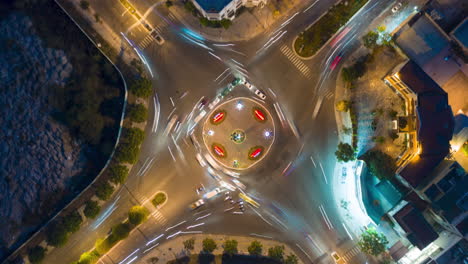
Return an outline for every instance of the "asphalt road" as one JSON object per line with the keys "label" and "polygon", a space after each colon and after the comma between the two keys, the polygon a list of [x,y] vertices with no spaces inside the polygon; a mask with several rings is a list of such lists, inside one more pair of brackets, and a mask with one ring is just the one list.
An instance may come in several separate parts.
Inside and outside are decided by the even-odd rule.
{"label": "asphalt road", "polygon": [[[309,8],[313,1],[307,2],[291,14],[289,23],[282,22],[250,41],[225,44],[209,42],[188,29],[163,6],[154,6],[148,14],[147,21],[158,27],[166,42],[162,46],[153,41],[149,42],[148,33],[116,0],[101,0],[90,4],[116,32],[123,32],[141,53],[152,73],[156,94],[150,101],[151,114],[146,127],[146,135],[139,161],[133,168],[124,188],[120,189],[106,205],[96,220],[89,223],[73,236],[65,247],[52,250],[47,256],[46,263],[68,263],[77,259],[81,253],[92,248],[95,240],[106,235],[113,225],[126,218],[126,213],[132,205],[143,204],[154,211],[148,200],[159,190],[166,191],[169,202],[159,210],[128,239],[102,259],[101,263],[119,263],[138,248],[142,254],[147,243],[162,234],[164,239],[178,232],[195,232],[266,236],[295,245],[303,260],[315,263],[332,263],[329,253],[336,251],[343,254],[355,248],[355,241],[351,240],[337,211],[331,181],[335,161],[334,152],[338,142],[333,103],[333,95],[337,70],[330,69],[331,60],[339,54],[344,57],[359,45],[358,40],[372,20],[388,6],[385,0],[370,1],[348,25],[350,32],[332,47],[328,45],[312,59],[298,61],[291,52],[291,44],[295,37],[334,3],[321,0]],[[247,204],[245,214],[233,213],[237,208],[224,212],[232,206],[223,200],[223,195],[207,202],[199,213],[188,209],[189,204],[200,198],[195,189],[202,183],[208,191],[220,184],[194,159],[197,150],[186,136],[187,129],[193,125],[191,121],[199,112],[195,106],[203,96],[210,102],[223,87],[233,80],[235,76],[243,76],[267,93],[264,104],[273,114],[277,103],[289,121],[282,125],[279,118],[274,119],[277,125],[276,142],[265,160],[241,176],[241,180],[248,188],[244,191],[260,203],[260,208],[255,209]],[[143,0],[136,8],[142,13],[154,4]],[[237,87],[228,97],[241,95],[256,96]],[[358,253],[348,263],[365,263],[365,257]],[[173,117],[177,121],[167,134],[167,125]],[[226,182],[230,177],[222,176]],[[195,128],[195,137],[199,131]]]}

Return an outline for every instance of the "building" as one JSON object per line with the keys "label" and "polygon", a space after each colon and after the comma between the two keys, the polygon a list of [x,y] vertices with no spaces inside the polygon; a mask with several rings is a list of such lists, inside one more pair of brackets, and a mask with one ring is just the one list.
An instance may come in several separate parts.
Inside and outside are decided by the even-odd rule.
{"label": "building", "polygon": [[204,17],[210,20],[221,20],[226,19],[233,20],[235,17],[238,10],[243,7],[249,7],[264,6],[268,0],[190,0]]}

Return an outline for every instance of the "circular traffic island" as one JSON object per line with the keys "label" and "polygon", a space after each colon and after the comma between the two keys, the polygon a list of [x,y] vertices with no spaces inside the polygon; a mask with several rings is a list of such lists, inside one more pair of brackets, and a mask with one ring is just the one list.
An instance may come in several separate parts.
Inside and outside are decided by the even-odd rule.
{"label": "circular traffic island", "polygon": [[232,99],[221,104],[209,114],[203,125],[203,140],[205,145],[212,157],[225,167],[230,169],[241,170],[247,169],[256,164],[264,158],[270,149],[275,139],[275,129],[272,116],[266,108],[255,100],[243,97]]}

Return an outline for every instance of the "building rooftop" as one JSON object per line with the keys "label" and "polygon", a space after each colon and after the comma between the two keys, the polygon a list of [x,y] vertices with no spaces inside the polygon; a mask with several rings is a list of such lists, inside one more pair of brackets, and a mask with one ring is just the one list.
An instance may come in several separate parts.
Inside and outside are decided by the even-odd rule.
{"label": "building rooftop", "polygon": [[411,186],[417,187],[421,182],[438,164],[449,153],[450,147],[450,141],[452,137],[454,126],[454,121],[452,112],[448,102],[447,94],[413,61],[410,61],[400,69],[398,73],[401,80],[416,94],[418,99],[416,110],[418,117],[418,128],[417,133],[421,149],[419,155],[403,168],[400,174]]}
{"label": "building rooftop", "polygon": [[219,12],[231,2],[234,0],[194,0],[208,13],[217,13]]}
{"label": "building rooftop", "polygon": [[407,204],[393,216],[395,219],[407,234],[407,238],[412,244],[416,246],[421,250],[438,238],[438,235],[424,217],[421,211],[413,206],[412,204]]}
{"label": "building rooftop", "polygon": [[466,19],[458,25],[455,29],[452,34],[464,47],[466,49],[468,49],[468,18],[464,18]]}

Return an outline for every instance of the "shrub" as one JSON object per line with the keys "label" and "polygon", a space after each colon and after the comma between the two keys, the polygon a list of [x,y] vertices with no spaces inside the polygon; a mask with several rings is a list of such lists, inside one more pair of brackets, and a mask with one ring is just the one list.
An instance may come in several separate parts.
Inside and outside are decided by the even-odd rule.
{"label": "shrub", "polygon": [[371,173],[375,175],[378,179],[390,179],[394,177],[396,169],[395,160],[387,154],[379,150],[370,150],[364,154],[361,158],[365,161]]}
{"label": "shrub", "polygon": [[351,103],[351,102],[346,100],[342,100],[338,102],[337,101],[336,107],[337,111],[344,112],[350,111],[349,110]]}
{"label": "shrub", "polygon": [[231,20],[227,19],[223,19],[219,22],[220,24],[224,29],[228,29],[231,26],[232,22]]}
{"label": "shrub", "polygon": [[106,180],[106,182],[99,184],[96,189],[96,195],[100,200],[105,201],[109,199],[113,192],[114,191],[114,187],[111,185]]}
{"label": "shrub", "polygon": [[66,231],[72,233],[73,233],[79,230],[82,222],[82,218],[80,214],[76,211],[73,211],[68,215],[63,218],[63,226],[64,226]]}
{"label": "shrub", "polygon": [[116,184],[120,184],[124,183],[129,174],[129,170],[126,166],[117,164],[115,164],[109,167],[110,181]]}
{"label": "shrub", "polygon": [[248,251],[250,255],[261,255],[262,253],[263,246],[260,241],[255,240],[251,242],[251,243],[248,247]]}
{"label": "shrub", "polygon": [[135,226],[139,225],[140,224],[146,220],[148,218],[149,212],[145,207],[141,206],[133,206],[128,213],[128,216],[129,222]]}
{"label": "shrub", "polygon": [[99,206],[97,201],[90,200],[86,202],[86,205],[84,210],[84,214],[87,218],[92,219],[93,219],[99,214],[101,207]]}
{"label": "shrub", "polygon": [[286,264],[296,264],[298,263],[298,259],[296,255],[292,254],[291,254],[287,256],[284,262]]}
{"label": "shrub", "polygon": [[141,79],[137,79],[132,82],[129,88],[130,92],[134,94],[135,96],[143,98],[149,98],[152,94],[153,91],[152,86],[151,80],[144,78],[139,78]]}
{"label": "shrub", "polygon": [[233,240],[226,240],[223,247],[224,247],[224,249],[223,253],[231,256],[238,253],[238,248],[237,250],[238,242],[239,241]]}
{"label": "shrub", "polygon": [[96,263],[99,259],[100,257],[99,253],[95,250],[92,251],[83,253],[80,257],[78,264],[92,264]]}
{"label": "shrub", "polygon": [[133,105],[129,105],[128,112],[128,116],[131,121],[139,123],[144,122],[147,120],[148,114],[147,108],[142,104],[131,104]]}
{"label": "shrub", "polygon": [[373,228],[369,228],[364,232],[362,233],[359,239],[358,244],[359,247],[362,252],[368,255],[377,256],[384,252],[385,252],[388,241],[384,234],[380,233],[379,233]]}
{"label": "shrub", "polygon": [[187,250],[193,250],[194,248],[195,239],[193,238],[183,241],[184,248]]}
{"label": "shrub", "polygon": [[364,46],[370,49],[372,49],[376,47],[378,38],[379,38],[379,34],[377,32],[373,31],[369,31],[367,34],[362,37],[362,41]]}
{"label": "shrub", "polygon": [[41,263],[45,256],[46,250],[46,249],[40,246],[36,246],[36,247],[30,249],[28,253],[28,257],[29,261],[33,264],[36,264]]}
{"label": "shrub", "polygon": [[80,7],[85,10],[89,9],[89,4],[90,6],[89,2],[85,0],[81,0],[80,3]]}
{"label": "shrub", "polygon": [[137,128],[125,128],[120,142],[116,150],[115,157],[118,162],[134,164],[138,160],[139,148],[140,144],[144,141],[144,133],[141,129]]}
{"label": "shrub", "polygon": [[161,192],[160,192],[155,195],[155,196],[152,200],[152,204],[156,207],[162,204],[166,201],[167,198],[165,194]]}
{"label": "shrub", "polygon": [[355,149],[350,145],[346,143],[341,143],[341,141],[338,145],[338,148],[336,152],[335,151],[335,155],[338,161],[345,162],[347,162],[355,159]]}
{"label": "shrub", "polygon": [[113,241],[112,242],[109,236],[108,238],[104,239],[98,239],[95,243],[95,250],[101,255],[103,255],[107,253],[117,242],[117,240]]}
{"label": "shrub", "polygon": [[462,151],[464,154],[464,155],[468,157],[468,141],[464,143],[462,147]]}
{"label": "shrub", "polygon": [[211,253],[217,248],[217,244],[216,243],[213,239],[209,238],[207,238],[202,241],[202,243],[203,251],[206,252]]}
{"label": "shrub", "polygon": [[167,8],[168,6],[168,8],[172,6],[173,6],[173,2],[170,0],[166,0],[165,4]]}
{"label": "shrub", "polygon": [[282,245],[280,246],[275,246],[268,249],[268,256],[273,259],[282,262],[284,258],[284,246]]}
{"label": "shrub", "polygon": [[116,225],[112,228],[112,232],[110,236],[109,237],[109,242],[114,243],[123,239],[127,238],[132,228],[130,224],[126,222],[122,223],[120,223]]}
{"label": "shrub", "polygon": [[69,233],[67,231],[63,225],[56,223],[55,225],[50,228],[46,234],[46,242],[50,245],[56,247],[60,247],[64,245],[67,242]]}

